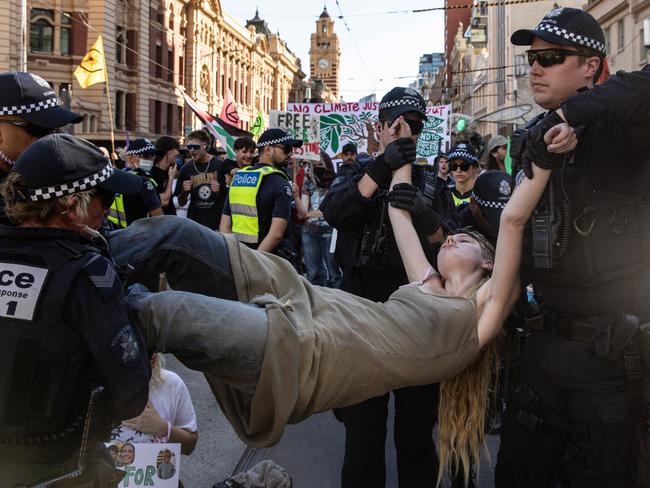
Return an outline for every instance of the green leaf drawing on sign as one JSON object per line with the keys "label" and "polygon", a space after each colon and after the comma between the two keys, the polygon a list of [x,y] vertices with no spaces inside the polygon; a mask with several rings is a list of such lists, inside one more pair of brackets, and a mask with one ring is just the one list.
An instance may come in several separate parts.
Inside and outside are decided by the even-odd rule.
{"label": "green leaf drawing on sign", "polygon": [[333,125],[335,126],[331,126],[330,135],[330,147],[332,151],[336,154],[338,152],[340,135],[341,135],[341,127],[338,125]]}

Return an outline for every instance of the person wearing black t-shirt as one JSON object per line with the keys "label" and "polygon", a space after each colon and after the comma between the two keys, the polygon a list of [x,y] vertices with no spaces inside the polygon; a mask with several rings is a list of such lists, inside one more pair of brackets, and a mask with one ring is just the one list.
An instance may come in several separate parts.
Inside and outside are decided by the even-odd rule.
{"label": "person wearing black t-shirt", "polygon": [[[276,251],[280,245],[291,216],[292,189],[288,176],[282,170],[291,156],[293,148],[302,145],[302,141],[293,139],[282,129],[269,129],[260,136],[257,146],[259,153],[259,164],[239,170],[233,179],[223,211],[220,227],[221,233],[232,233],[240,241],[255,249],[268,252]],[[252,220],[250,216],[257,216]]]}
{"label": "person wearing black t-shirt", "polygon": [[157,186],[157,191],[160,199],[163,212],[166,215],[176,215],[176,209],[174,204],[172,195],[174,179],[178,173],[176,159],[179,154],[180,145],[177,139],[167,136],[162,136],[155,142],[156,152],[154,159],[154,164],[150,173]]}
{"label": "person wearing black t-shirt", "polygon": [[223,191],[218,179],[218,174],[224,162],[208,154],[207,149],[210,143],[210,137],[205,131],[199,130],[188,134],[187,147],[193,158],[180,169],[175,193],[181,206],[186,204],[189,198],[188,218],[214,230],[218,228],[225,198],[225,187]]}

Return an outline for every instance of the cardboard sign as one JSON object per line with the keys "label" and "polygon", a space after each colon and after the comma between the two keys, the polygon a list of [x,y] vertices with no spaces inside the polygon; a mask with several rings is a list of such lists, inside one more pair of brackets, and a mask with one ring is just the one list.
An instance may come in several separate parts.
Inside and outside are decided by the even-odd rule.
{"label": "cardboard sign", "polygon": [[[294,113],[293,117],[285,116],[284,120],[295,121],[309,120],[310,128],[312,132],[318,120],[320,149],[328,154],[333,159],[339,159],[342,148],[346,143],[351,142],[357,146],[358,152],[366,152],[375,156],[379,150],[378,139],[374,133],[374,125],[377,121],[379,102],[353,102],[349,103],[290,103],[287,108]],[[427,119],[417,144],[417,154],[419,158],[424,158],[431,164],[438,153],[447,149],[449,145],[450,137],[448,125],[449,121],[450,105],[427,107]],[[290,131],[287,127],[292,124],[288,124],[280,128]]]}
{"label": "cardboard sign", "polygon": [[312,114],[303,114],[287,111],[271,110],[269,118],[269,127],[274,128],[280,128],[289,133],[292,138],[303,140],[303,146],[299,148],[294,148],[293,155],[297,158],[316,161],[320,160],[320,133],[319,116]]}
{"label": "cardboard sign", "polygon": [[126,475],[117,487],[121,488],[153,487],[158,488],[177,488],[180,474],[180,444],[148,443],[112,443],[106,445],[116,462],[117,467],[125,471]]}

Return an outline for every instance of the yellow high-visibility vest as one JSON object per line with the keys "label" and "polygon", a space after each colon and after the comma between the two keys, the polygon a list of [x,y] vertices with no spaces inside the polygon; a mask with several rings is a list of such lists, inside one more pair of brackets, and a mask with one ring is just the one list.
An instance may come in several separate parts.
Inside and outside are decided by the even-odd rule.
{"label": "yellow high-visibility vest", "polygon": [[109,214],[107,217],[108,220],[120,228],[126,228],[128,224],[124,207],[123,194],[116,194],[113,202],[109,210]]}
{"label": "yellow high-visibility vest", "polygon": [[457,207],[461,205],[461,204],[468,203],[469,205],[471,197],[461,198],[456,196],[454,192],[452,190],[452,195],[455,207]]}
{"label": "yellow high-visibility vest", "polygon": [[257,244],[259,240],[259,226],[258,213],[256,203],[256,197],[264,177],[270,174],[278,174],[288,180],[287,174],[270,166],[263,166],[256,169],[249,167],[241,169],[235,174],[231,183],[228,197],[230,207],[232,223],[232,232],[239,241],[251,244]]}

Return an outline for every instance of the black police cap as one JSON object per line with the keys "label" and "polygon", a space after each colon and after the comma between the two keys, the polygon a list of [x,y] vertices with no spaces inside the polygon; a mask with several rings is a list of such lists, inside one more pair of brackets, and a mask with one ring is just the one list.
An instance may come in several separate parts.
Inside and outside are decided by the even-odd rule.
{"label": "black police cap", "polygon": [[416,90],[411,88],[395,87],[388,92],[381,100],[379,106],[380,113],[386,113],[386,120],[395,120],[400,116],[408,112],[415,112],[424,120],[427,118],[426,113],[426,102],[420,93]]}
{"label": "black police cap", "polygon": [[59,99],[49,84],[41,77],[32,73],[24,72],[5,72],[0,74],[0,116],[19,116],[23,119],[37,126],[48,129],[52,129],[64,126],[71,123],[78,123],[84,120],[82,116],[60,107]]}
{"label": "black police cap", "polygon": [[286,131],[278,128],[273,128],[265,131],[258,139],[257,146],[259,148],[270,145],[281,145],[293,147],[300,147],[304,144],[302,140],[292,138]]}
{"label": "black police cap", "polygon": [[583,10],[572,8],[556,8],[544,16],[535,29],[521,29],[514,32],[511,37],[512,44],[524,46],[531,45],[536,37],[551,43],[563,45],[570,45],[591,50],[605,57],[607,53],[603,30],[593,16]]}
{"label": "black police cap", "polygon": [[142,179],[136,175],[113,168],[110,162],[96,146],[85,140],[66,134],[51,134],[40,139],[29,146],[16,161],[13,170],[21,175],[27,183],[29,196],[32,201],[44,201],[88,190],[99,187],[114,193],[135,194],[142,188]]}

